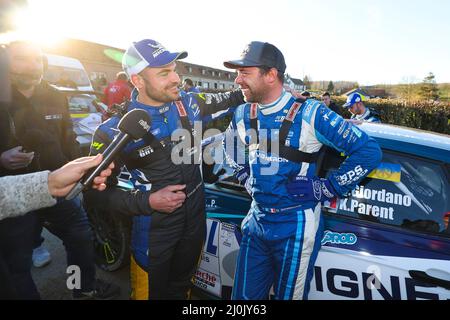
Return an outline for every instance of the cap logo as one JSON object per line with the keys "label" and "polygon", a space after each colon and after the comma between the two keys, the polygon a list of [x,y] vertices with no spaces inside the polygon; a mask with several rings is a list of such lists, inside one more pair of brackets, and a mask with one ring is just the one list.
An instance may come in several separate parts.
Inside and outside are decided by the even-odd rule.
{"label": "cap logo", "polygon": [[249,52],[250,50],[250,46],[247,46],[246,50],[245,48],[241,55],[241,57],[245,57]]}
{"label": "cap logo", "polygon": [[164,46],[157,42],[154,43],[156,44],[148,43],[148,44],[151,48],[155,49],[152,54],[154,59],[155,58],[158,57],[160,54],[166,51],[166,48]]}

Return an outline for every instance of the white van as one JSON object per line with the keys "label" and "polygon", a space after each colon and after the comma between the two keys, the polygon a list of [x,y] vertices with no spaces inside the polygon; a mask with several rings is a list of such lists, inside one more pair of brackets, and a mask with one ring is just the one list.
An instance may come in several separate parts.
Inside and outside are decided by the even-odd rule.
{"label": "white van", "polygon": [[44,73],[44,80],[59,87],[66,87],[82,91],[94,91],[94,90],[87,73],[84,67],[80,61],[74,58],[51,54],[45,54],[48,61],[48,65]]}
{"label": "white van", "polygon": [[107,106],[103,105],[99,100],[95,92],[84,67],[79,60],[70,57],[50,54],[45,54],[49,64],[44,72],[44,80],[57,87],[58,90],[66,96],[73,125],[73,128],[83,153],[85,156],[89,152],[92,136],[95,130],[102,122],[102,114],[97,109],[96,105],[102,107],[106,110]]}

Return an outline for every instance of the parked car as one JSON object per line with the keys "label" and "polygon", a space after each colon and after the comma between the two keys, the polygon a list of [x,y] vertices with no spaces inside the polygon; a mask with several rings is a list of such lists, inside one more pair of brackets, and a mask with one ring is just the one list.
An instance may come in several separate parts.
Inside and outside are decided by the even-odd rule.
{"label": "parked car", "polygon": [[[450,299],[450,136],[390,125],[364,123],[360,127],[378,141],[383,150],[383,159],[379,167],[373,171],[349,197],[326,203],[323,208],[325,227],[321,249],[315,266],[309,299]],[[241,238],[240,225],[249,208],[251,199],[243,187],[238,184],[230,168],[225,165],[217,165],[216,171],[223,168],[226,172],[216,184],[206,186],[207,234],[200,264],[193,281],[200,291],[210,297],[222,299],[230,299],[236,263]],[[325,176],[344,159],[335,153],[326,153],[318,164],[318,175]],[[128,235],[117,232],[108,228],[112,239],[127,239]],[[126,249],[116,246],[113,251],[119,256]],[[102,213],[106,220],[111,213]]]}

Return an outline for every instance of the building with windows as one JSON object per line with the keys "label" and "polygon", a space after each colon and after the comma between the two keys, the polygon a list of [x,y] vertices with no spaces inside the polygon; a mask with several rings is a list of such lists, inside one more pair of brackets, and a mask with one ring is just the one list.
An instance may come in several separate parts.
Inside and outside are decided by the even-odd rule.
{"label": "building with windows", "polygon": [[[57,46],[43,48],[46,53],[61,55],[76,58],[81,62],[86,70],[96,90],[102,90],[107,84],[115,79],[117,72],[122,71],[121,58],[125,50],[97,43],[75,39],[66,39]],[[237,72],[228,71],[190,63],[183,61],[178,61],[176,69],[182,81],[187,78],[191,79],[195,85],[201,89],[208,91],[223,90],[227,91],[239,87],[234,82]],[[306,90],[303,83],[300,79],[289,78],[291,88],[300,91]]]}
{"label": "building with windows", "polygon": [[286,73],[284,84],[286,85],[293,90],[300,92],[306,90],[306,87],[301,79],[292,78],[288,75]]}
{"label": "building with windows", "polygon": [[237,75],[236,73],[219,69],[211,68],[206,66],[193,64],[182,61],[177,61],[177,71],[182,81],[187,78],[191,79],[195,85],[201,89],[208,90],[231,90],[237,88],[237,86],[234,82]]}

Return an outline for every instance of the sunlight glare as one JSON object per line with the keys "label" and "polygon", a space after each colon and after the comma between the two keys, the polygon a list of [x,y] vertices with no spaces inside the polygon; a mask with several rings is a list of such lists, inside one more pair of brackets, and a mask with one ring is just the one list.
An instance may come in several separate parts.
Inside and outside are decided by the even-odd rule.
{"label": "sunlight glare", "polygon": [[38,10],[24,9],[16,12],[14,19],[14,23],[16,27],[16,37],[20,39],[26,39],[43,45],[50,46],[54,45],[64,38],[65,29],[60,27],[65,23],[53,15],[49,20],[48,10],[46,15],[46,12],[42,6]]}

